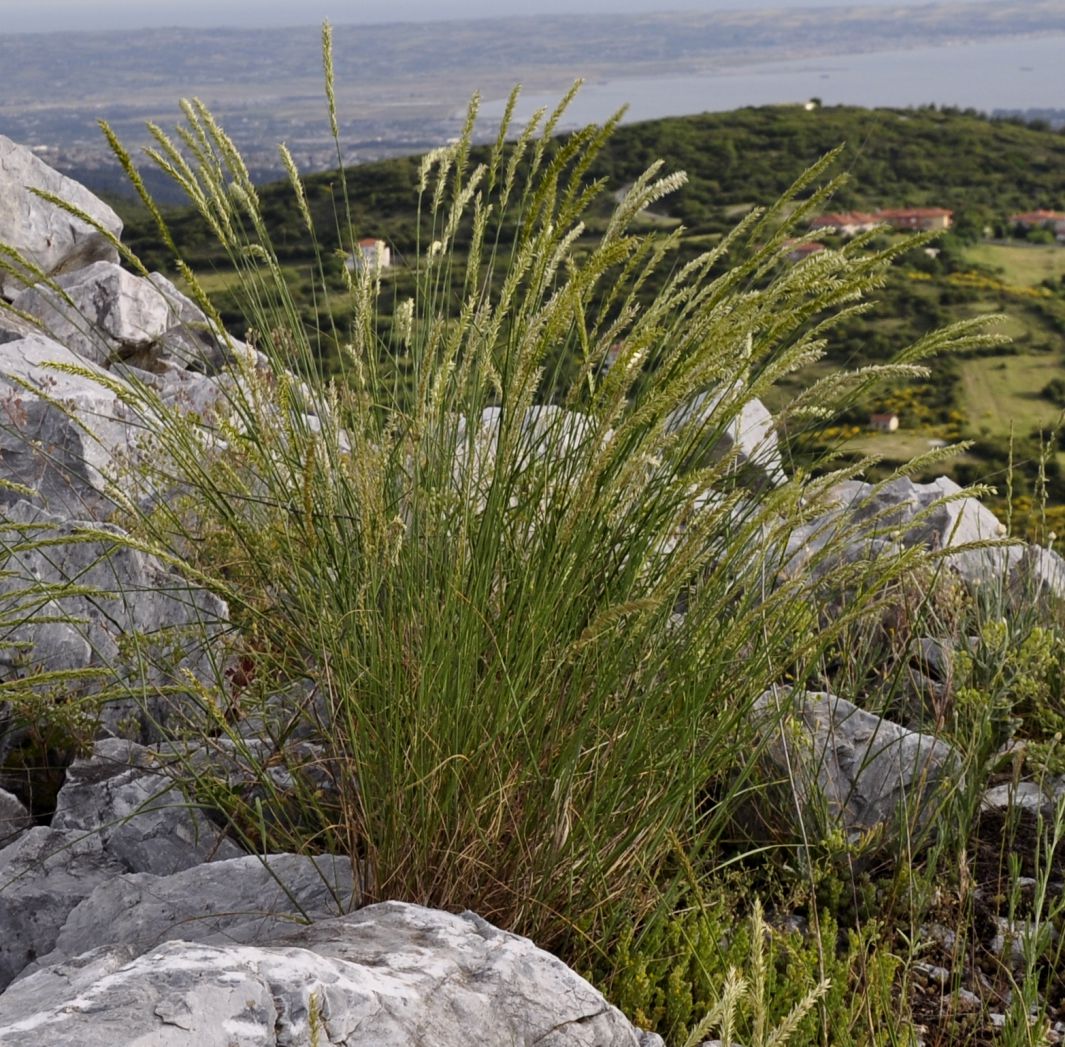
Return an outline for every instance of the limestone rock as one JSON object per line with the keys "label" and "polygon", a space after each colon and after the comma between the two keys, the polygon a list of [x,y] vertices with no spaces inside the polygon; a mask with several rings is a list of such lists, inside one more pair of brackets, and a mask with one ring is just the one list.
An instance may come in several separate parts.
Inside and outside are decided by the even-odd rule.
{"label": "limestone rock", "polygon": [[[824,831],[838,826],[850,837],[881,826],[888,833],[902,825],[901,819],[916,829],[927,825],[954,783],[962,761],[947,742],[906,728],[863,710],[835,695],[815,691],[794,695],[783,689],[765,692],[755,703],[755,714],[763,731],[770,730],[765,753],[776,774],[793,776],[793,787],[806,825]],[[780,727],[764,727],[777,722],[778,708],[785,712]]]}
{"label": "limestone rock", "polygon": [[977,543],[1004,543],[1005,528],[993,513],[974,498],[962,496],[962,488],[949,478],[941,477],[927,484],[918,484],[903,476],[879,487],[854,480],[838,485],[834,493],[837,502],[853,521],[883,531],[894,532],[904,546],[922,545],[933,550],[957,550],[946,557],[946,561],[970,584],[1004,581],[1022,556],[1020,544],[996,544],[981,548],[964,548]]}
{"label": "limestone rock", "polygon": [[914,644],[913,660],[924,674],[940,681],[949,681],[953,676],[956,653],[952,644],[944,638],[926,637],[917,638]]}
{"label": "limestone rock", "polygon": [[1049,598],[1060,601],[1065,599],[1065,559],[1053,550],[1037,545],[1028,545],[1023,550],[1011,574],[1010,583],[1011,594],[1016,602],[1023,606],[1034,600],[1043,600]]}
{"label": "limestone rock", "polygon": [[1039,815],[1053,820],[1056,803],[1056,797],[1047,793],[1039,783],[1032,781],[1021,781],[1016,783],[1006,783],[993,786],[986,790],[981,801],[981,811],[986,812],[993,812],[1005,814],[1011,810],[1026,812],[1034,818]]}
{"label": "limestone rock", "polygon": [[[590,416],[553,405],[535,405],[527,409],[521,421],[517,436],[519,454],[530,464],[542,459],[561,459],[578,451],[596,432],[595,422]],[[473,467],[475,477],[479,477],[482,470],[490,466],[501,438],[504,419],[501,408],[493,406],[484,409],[475,432],[470,436],[465,417],[458,419],[455,427],[456,479],[463,477],[468,468]]]}
{"label": "limestone rock", "polygon": [[[39,189],[63,199],[85,212],[117,238],[121,233],[122,223],[113,210],[78,183],[52,169],[28,150],[0,134],[0,241],[17,249],[32,263],[52,276],[82,267],[98,260],[117,261],[117,252],[105,237],[84,222],[31,193],[31,189]],[[25,285],[10,274],[0,272],[0,295],[10,298]]]}
{"label": "limestone rock", "polygon": [[134,959],[137,954],[128,946],[107,946],[81,955],[69,961],[57,964],[15,982],[0,992],[0,1029],[5,1023],[5,1015],[34,1013],[42,1000],[67,998],[85,988],[89,988],[98,980],[114,973]]}
{"label": "limestone rock", "polygon": [[140,952],[171,940],[248,943],[274,939],[297,923],[329,917],[349,911],[360,901],[360,890],[353,881],[350,860],[324,855],[313,858],[294,854],[276,854],[262,858],[250,855],[191,867],[163,877],[143,872],[121,875],[99,885],[70,911],[55,941],[52,953],[39,959],[41,968],[102,946],[125,944]]}
{"label": "limestone rock", "polygon": [[0,998],[0,1042],[6,1047],[106,1047],[197,1045],[201,1047],[370,1044],[376,1047],[464,1047],[474,1039],[484,1047],[661,1047],[660,1038],[639,1033],[585,981],[527,940],[499,930],[472,914],[452,915],[398,903],[385,903],[246,945],[169,942],[115,970],[116,954],[95,952],[80,968],[71,965],[33,974]]}
{"label": "limestone rock", "polygon": [[1008,917],[1000,916],[995,919],[996,931],[990,943],[991,952],[1001,959],[1016,975],[1025,971],[1027,954],[1032,953],[1037,957],[1041,957],[1057,939],[1057,931],[1050,921],[1039,922],[1017,918],[1012,921]]}
{"label": "limestone rock", "polygon": [[114,367],[115,373],[131,382],[151,389],[165,407],[187,415],[197,416],[207,425],[216,427],[223,419],[231,420],[234,405],[241,403],[241,398],[249,395],[239,388],[237,378],[226,372],[210,378],[199,371],[177,366],[153,356],[149,370],[124,364]]}
{"label": "limestone rock", "polygon": [[[0,344],[0,478],[28,489],[45,509],[85,519],[105,513],[113,506],[105,492],[136,453],[142,423],[107,384],[106,373],[57,343],[38,334]],[[9,505],[25,495],[0,487],[0,505]],[[78,368],[82,373],[71,373],[57,368]]]}
{"label": "limestone rock", "polygon": [[[0,530],[0,621],[22,616],[23,642],[19,654],[23,665],[99,670],[103,684],[123,675],[124,649],[134,648],[128,670],[142,696],[104,703],[101,725],[111,733],[143,741],[155,740],[164,725],[189,711],[181,693],[164,694],[160,689],[180,683],[189,673],[203,681],[214,681],[216,665],[209,646],[228,626],[228,610],[221,600],[184,580],[153,557],[122,543],[122,532],[114,526],[94,525],[90,538],[84,535],[85,525],[49,515],[22,501],[7,509]],[[48,610],[57,613],[61,621],[37,622],[33,612],[49,598]],[[8,665],[7,683],[20,676],[20,668]],[[88,679],[84,684],[87,694],[100,685]]]}
{"label": "limestone rock", "polygon": [[[158,369],[160,365],[178,367],[213,375],[239,355],[253,353],[242,343],[229,337],[215,327],[197,304],[184,294],[164,275],[158,272],[150,274],[149,279],[168,304],[171,316],[171,325],[159,345],[153,350],[147,369]],[[133,356],[130,361],[140,366],[146,365]]]}
{"label": "limestone rock", "polygon": [[174,324],[173,314],[166,299],[154,283],[124,270],[114,263],[101,261],[58,277],[56,283],[69,302],[53,289],[42,285],[29,288],[15,297],[13,304],[19,310],[38,319],[45,330],[53,339],[93,363],[102,365],[155,345]]}
{"label": "limestone rock", "polygon": [[691,429],[690,438],[695,448],[704,447],[706,456],[712,461],[731,455],[736,466],[748,470],[755,479],[757,486],[777,486],[785,480],[773,417],[758,398],[747,398],[736,404],[729,403],[729,394],[741,391],[737,385],[730,390],[717,390],[700,393],[688,404],[674,411],[667,421],[666,432],[672,434],[684,429]]}
{"label": "limestone rock", "polygon": [[32,825],[32,817],[30,813],[17,797],[0,787],[0,846],[4,846]]}
{"label": "limestone rock", "polygon": [[33,324],[5,308],[6,303],[0,298],[0,344],[18,340],[40,332]]}
{"label": "limestone rock", "polygon": [[148,770],[149,751],[125,740],[110,738],[97,741],[91,757],[76,760],[68,767],[51,824],[55,829],[97,833],[104,849],[123,864],[128,871],[168,875],[207,861],[243,857],[243,851],[196,809],[189,807],[184,797],[167,776]]}
{"label": "limestone rock", "polygon": [[[0,851],[0,991],[32,962],[52,949],[60,929],[72,909],[96,887],[124,872],[120,863],[106,855],[97,840],[82,833],[33,827]],[[5,1009],[0,1001],[0,1014]]]}
{"label": "limestone rock", "polygon": [[823,512],[795,529],[789,541],[782,571],[791,576],[808,575],[812,580],[829,576],[839,568],[897,554],[902,549],[918,546],[944,553],[943,559],[970,587],[1005,583],[1015,576],[1023,557],[1023,543],[1007,540],[1005,530],[994,514],[976,499],[962,495],[962,488],[945,476],[926,484],[917,484],[903,476],[880,486],[852,480],[838,484],[825,495]]}

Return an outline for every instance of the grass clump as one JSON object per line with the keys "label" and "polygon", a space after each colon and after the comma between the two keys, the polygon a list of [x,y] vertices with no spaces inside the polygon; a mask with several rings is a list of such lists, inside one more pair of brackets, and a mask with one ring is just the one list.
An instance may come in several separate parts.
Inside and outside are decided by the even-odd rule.
{"label": "grass clump", "polygon": [[[919,548],[859,565],[838,554],[853,536],[845,528],[792,572],[795,530],[822,510],[826,491],[861,468],[789,459],[807,419],[819,423],[878,378],[927,377],[926,358],[982,340],[975,322],[936,333],[901,351],[897,363],[829,375],[792,399],[779,415],[788,447],[755,408],[758,398],[822,357],[834,326],[862,311],[900,246],[874,251],[863,237],[794,265],[786,261],[797,227],[835,191],[827,157],[770,208],[752,211],[711,251],[677,264],[682,231],[647,231],[638,215],[684,181],[654,165],[625,192],[602,231],[589,234],[583,219],[606,189],[587,174],[613,127],[590,127],[560,142],[552,136],[569,98],[518,132],[510,126],[516,93],[486,161],[470,160],[476,102],[458,142],[426,156],[418,174],[418,236],[409,251],[416,291],[379,315],[389,286],[371,265],[353,270],[338,298],[334,262],[320,251],[309,277],[337,325],[325,333],[303,322],[242,159],[203,105],[188,102],[176,142],[156,127],[153,160],[185,190],[238,272],[243,312],[254,319],[248,347],[232,343],[213,409],[195,416],[165,403],[149,384],[133,381],[123,395],[151,420],[153,455],[138,465],[137,499],[113,492],[129,540],[182,568],[227,601],[236,628],[212,686],[189,682],[189,734],[197,746],[222,748],[247,788],[213,775],[199,756],[181,768],[195,802],[216,810],[251,851],[335,851],[351,855],[365,903],[396,898],[448,909],[472,909],[587,968],[631,1013],[679,1038],[737,1029],[753,1043],[809,1042],[846,1027],[851,1042],[883,1042],[874,1030],[888,1016],[896,959],[876,928],[846,932],[826,912],[811,947],[790,936],[769,939],[757,905],[747,938],[726,931],[727,912],[685,909],[683,899],[739,857],[726,843],[755,782],[753,703],[771,686],[819,689],[836,678],[867,688],[875,653],[894,642],[884,623],[885,595],[936,569]],[[308,239],[320,243],[295,164],[283,154]],[[208,317],[220,320],[193,269],[178,256],[173,264]],[[337,219],[341,243],[356,244],[339,169]],[[914,597],[909,628],[930,620],[927,601]],[[814,850],[773,843],[801,868]],[[826,615],[825,586],[840,597]],[[132,160],[114,143],[139,188]],[[863,1009],[848,993],[866,987]],[[809,867],[796,880],[815,890]]]}

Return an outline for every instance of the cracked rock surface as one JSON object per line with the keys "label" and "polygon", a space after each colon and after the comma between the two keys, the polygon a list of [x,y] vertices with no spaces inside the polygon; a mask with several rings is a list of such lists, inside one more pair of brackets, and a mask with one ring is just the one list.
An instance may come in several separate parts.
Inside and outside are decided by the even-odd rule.
{"label": "cracked rock surface", "polygon": [[500,931],[472,914],[453,915],[393,901],[267,937],[255,944],[169,942],[127,962],[123,947],[99,949],[75,963],[65,962],[30,975],[0,997],[0,1043],[7,1047],[124,1047],[186,1047],[280,1047],[371,1044],[375,1047],[445,1047],[476,1043],[482,1047],[653,1047],[662,1041],[639,1032],[588,983],[524,938]]}
{"label": "cracked rock surface", "polygon": [[956,781],[961,764],[958,753],[946,742],[931,735],[915,732],[860,708],[836,695],[816,691],[793,695],[783,689],[764,693],[755,703],[755,715],[774,723],[779,707],[785,710],[781,725],[768,737],[764,756],[776,775],[793,778],[795,817],[823,831],[838,826],[849,836],[877,828],[895,829],[903,820],[926,826]]}
{"label": "cracked rock surface", "polygon": [[[29,262],[51,275],[73,270],[99,260],[118,261],[118,252],[108,240],[91,226],[33,193],[32,189],[42,190],[64,199],[87,214],[117,238],[122,232],[122,221],[110,207],[78,183],[51,168],[26,148],[0,134],[0,242],[16,246]],[[0,294],[11,299],[25,284],[9,273],[0,272]]]}
{"label": "cracked rock surface", "polygon": [[[226,605],[214,595],[182,579],[154,557],[122,543],[119,528],[95,524],[92,540],[85,540],[84,525],[45,513],[22,501],[7,509],[0,527],[0,570],[0,611],[11,618],[19,614],[25,619],[17,629],[18,649],[0,654],[0,683],[16,680],[25,664],[62,669],[101,670],[104,683],[122,672],[122,646],[136,636],[141,657],[129,667],[129,678],[154,686],[146,698],[130,697],[107,703],[101,711],[101,724],[111,734],[152,741],[168,720],[191,715],[194,704],[162,689],[188,675],[209,680],[213,669],[208,643],[225,629],[229,617]],[[16,733],[0,730],[0,756],[19,741]],[[42,588],[54,597],[38,612]],[[82,686],[88,691],[101,684],[90,677]],[[0,704],[0,729],[5,727],[4,705]]]}

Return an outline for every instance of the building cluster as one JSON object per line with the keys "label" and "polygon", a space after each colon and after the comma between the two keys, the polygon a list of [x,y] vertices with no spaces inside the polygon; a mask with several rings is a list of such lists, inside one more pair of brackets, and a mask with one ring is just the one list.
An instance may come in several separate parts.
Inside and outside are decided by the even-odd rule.
{"label": "building cluster", "polygon": [[[848,237],[883,226],[902,231],[943,231],[952,227],[954,213],[949,209],[934,207],[884,209],[874,212],[836,212],[817,215],[809,223],[811,229]],[[1046,229],[1052,232],[1059,241],[1065,243],[1065,212],[1040,209],[1008,216],[1009,223],[1024,233],[1034,229]]]}
{"label": "building cluster", "polygon": [[[940,231],[950,229],[953,219],[953,211],[936,207],[886,209],[873,212],[838,212],[819,214],[809,221],[810,230],[848,237],[884,226],[903,231]],[[1009,222],[1020,234],[1040,229],[1051,231],[1059,243],[1065,244],[1065,212],[1039,209],[1009,216]],[[825,246],[814,239],[791,243],[788,257],[790,261],[797,262],[825,250]],[[892,413],[873,413],[866,426],[873,431],[888,433],[896,432],[900,424],[899,415]],[[928,248],[930,254],[937,249]]]}
{"label": "building cluster", "polygon": [[1016,214],[1008,217],[1011,224],[1026,232],[1035,229],[1046,229],[1052,231],[1059,242],[1065,243],[1065,212],[1060,212],[1040,209],[1034,211]]}
{"label": "building cluster", "polygon": [[905,231],[932,231],[949,229],[953,219],[953,211],[943,208],[928,207],[924,208],[902,208],[881,210],[873,213],[853,212],[828,213],[817,216],[811,220],[809,227],[846,236],[851,236],[883,226]]}

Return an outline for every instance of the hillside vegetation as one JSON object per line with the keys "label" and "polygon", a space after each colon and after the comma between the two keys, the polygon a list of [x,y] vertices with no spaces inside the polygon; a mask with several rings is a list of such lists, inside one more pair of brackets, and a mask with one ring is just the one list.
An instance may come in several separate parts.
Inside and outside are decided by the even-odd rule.
{"label": "hillside vegetation", "polygon": [[[688,176],[687,184],[640,216],[645,229],[664,233],[682,224],[687,234],[673,250],[679,265],[715,243],[755,202],[776,198],[812,163],[842,143],[837,169],[848,176],[829,205],[833,211],[931,205],[954,211],[954,226],[931,253],[919,246],[897,259],[869,312],[842,321],[826,347],[828,364],[854,366],[888,359],[897,347],[953,320],[1003,313],[999,330],[1012,340],[994,356],[944,360],[933,383],[897,385],[855,404],[839,425],[819,435],[827,444],[844,438],[855,453],[875,453],[896,464],[933,441],[975,439],[976,447],[949,466],[960,480],[985,479],[1002,486],[1013,462],[1013,492],[1022,509],[1032,505],[1041,441],[1056,423],[1062,399],[1046,389],[1059,370],[1065,378],[1065,248],[1011,238],[1011,213],[1065,207],[1065,135],[1040,127],[953,110],[786,107],[754,108],[621,126],[588,168],[587,180],[602,178],[617,193],[657,157]],[[387,271],[378,307],[386,325],[396,303],[410,295],[415,283],[418,158],[403,158],[348,169],[346,193],[356,235],[380,238],[392,248],[394,266]],[[311,290],[316,256],[286,182],[261,188],[262,212],[302,316],[327,359],[345,339],[345,305],[320,306]],[[177,246],[203,279],[227,323],[247,334],[249,305],[235,290],[235,273],[198,215],[191,209],[168,214]],[[352,246],[342,241],[336,216],[343,208],[336,172],[307,176],[305,190],[332,282],[342,289],[340,252]],[[142,216],[130,221],[129,242],[151,264],[165,266],[154,225]],[[1059,454],[1042,452],[1051,503],[1065,502]],[[864,433],[865,421],[874,410],[898,412],[902,429],[889,435]],[[594,202],[586,219],[585,240],[601,234],[613,201],[609,194]],[[452,277],[458,287],[469,229],[458,230]],[[661,286],[656,274],[641,291],[648,302]],[[472,151],[471,163],[487,157],[485,147]],[[513,231],[503,228],[499,244]]]}

